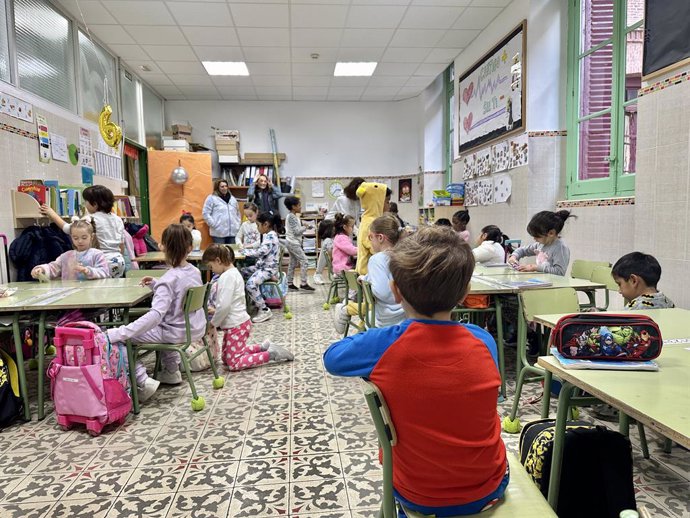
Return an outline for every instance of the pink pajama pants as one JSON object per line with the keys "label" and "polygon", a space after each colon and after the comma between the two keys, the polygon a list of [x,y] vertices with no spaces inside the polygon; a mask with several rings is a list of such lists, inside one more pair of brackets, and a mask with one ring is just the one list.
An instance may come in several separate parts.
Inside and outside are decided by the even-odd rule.
{"label": "pink pajama pants", "polygon": [[258,366],[267,363],[270,359],[268,351],[262,351],[260,344],[246,345],[251,331],[252,324],[250,319],[249,319],[235,328],[223,329],[224,333],[222,352],[222,360],[231,371],[237,371]]}

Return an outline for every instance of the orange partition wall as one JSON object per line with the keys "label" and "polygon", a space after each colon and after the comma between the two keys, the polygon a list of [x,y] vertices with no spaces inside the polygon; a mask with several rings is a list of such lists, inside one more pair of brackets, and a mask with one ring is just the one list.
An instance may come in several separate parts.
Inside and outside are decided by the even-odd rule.
{"label": "orange partition wall", "polygon": [[[202,233],[202,249],[209,245],[212,241],[210,237],[208,227],[202,218],[202,212],[204,201],[212,191],[212,178],[211,155],[206,153],[178,152],[149,150],[148,155],[149,196],[151,219],[151,234],[159,242],[163,231],[169,224],[178,222],[183,210],[190,212],[194,216],[197,229]],[[178,165],[178,161],[187,171],[189,178],[185,184],[179,185],[172,182],[171,177],[172,172]]]}

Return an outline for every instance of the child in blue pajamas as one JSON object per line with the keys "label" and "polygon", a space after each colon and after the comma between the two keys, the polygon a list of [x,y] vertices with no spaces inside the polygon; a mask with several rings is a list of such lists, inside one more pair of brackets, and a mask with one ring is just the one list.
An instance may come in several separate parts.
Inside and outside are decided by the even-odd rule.
{"label": "child in blue pajamas", "polygon": [[280,216],[267,213],[260,213],[256,221],[258,229],[262,236],[262,242],[258,248],[242,249],[241,253],[248,257],[256,258],[256,263],[241,270],[242,275],[246,280],[246,290],[252,300],[259,310],[258,314],[251,319],[256,323],[268,320],[271,316],[271,311],[266,305],[259,286],[269,279],[277,279],[279,275],[279,268],[280,246],[278,236],[281,224]]}

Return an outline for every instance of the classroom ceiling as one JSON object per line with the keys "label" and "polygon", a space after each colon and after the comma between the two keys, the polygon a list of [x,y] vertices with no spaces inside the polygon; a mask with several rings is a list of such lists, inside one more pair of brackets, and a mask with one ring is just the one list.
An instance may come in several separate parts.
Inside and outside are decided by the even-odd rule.
{"label": "classroom ceiling", "polygon": [[[93,0],[57,0],[65,9],[81,22],[79,5],[89,29],[143,79],[168,100],[267,100],[348,101],[391,101],[414,97],[427,87],[482,30],[509,4],[511,0],[213,0],[205,1]],[[201,61],[246,61],[250,74],[244,77],[208,76]],[[372,77],[333,77],[336,61],[377,61],[378,65]]]}

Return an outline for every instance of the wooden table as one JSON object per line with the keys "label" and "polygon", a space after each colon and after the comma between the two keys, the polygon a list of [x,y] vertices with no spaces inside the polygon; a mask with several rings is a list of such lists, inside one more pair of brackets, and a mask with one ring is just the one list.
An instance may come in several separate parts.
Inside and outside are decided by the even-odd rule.
{"label": "wooden table", "polygon": [[[636,371],[567,370],[563,368],[555,357],[539,357],[538,364],[564,381],[560,392],[558,405],[548,499],[555,510],[558,499],[565,429],[569,408],[577,404],[578,400],[573,394],[575,389],[582,389],[598,399],[615,407],[625,414],[685,447],[690,448],[690,343],[665,344],[657,361],[660,368],[659,372]],[[675,308],[669,309],[630,311],[625,313],[648,315],[659,325],[663,339],[690,339],[690,310]],[[552,328],[563,315],[538,315],[535,321]],[[627,428],[627,419],[621,419],[621,428]]]}
{"label": "wooden table", "polygon": [[[146,254],[135,257],[133,260],[139,263],[161,262],[165,262],[165,253],[162,251],[157,251],[153,252],[147,252]],[[193,251],[186,257],[187,261],[192,262],[199,262],[202,260],[203,252],[201,251]]]}

